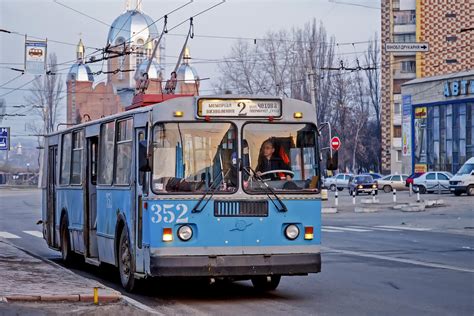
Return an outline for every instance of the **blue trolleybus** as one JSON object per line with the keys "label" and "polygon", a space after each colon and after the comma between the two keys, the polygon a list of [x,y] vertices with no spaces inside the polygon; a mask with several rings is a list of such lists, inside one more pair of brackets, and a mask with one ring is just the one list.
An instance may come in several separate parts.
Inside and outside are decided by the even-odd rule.
{"label": "blue trolleybus", "polygon": [[238,280],[251,280],[256,289],[273,290],[278,286],[281,276],[300,275],[321,272],[321,205],[319,192],[320,176],[318,134],[313,107],[308,103],[292,99],[234,96],[225,95],[208,97],[178,97],[85,123],[46,136],[42,181],[44,237],[50,247],[60,251],[65,262],[80,259],[95,265],[106,263],[118,267],[122,284],[127,291],[133,290],[137,279],[149,277],[189,277]]}

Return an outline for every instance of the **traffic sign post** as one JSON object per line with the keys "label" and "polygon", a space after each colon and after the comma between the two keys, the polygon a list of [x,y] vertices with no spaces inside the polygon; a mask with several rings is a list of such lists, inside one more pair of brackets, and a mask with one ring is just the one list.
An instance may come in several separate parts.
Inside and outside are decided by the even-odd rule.
{"label": "traffic sign post", "polygon": [[416,42],[414,43],[387,43],[385,44],[385,48],[387,52],[428,52],[429,50],[429,43],[425,42],[421,42],[417,43]]}
{"label": "traffic sign post", "polygon": [[0,151],[9,151],[10,149],[10,128],[8,127],[0,127]]}
{"label": "traffic sign post", "polygon": [[336,151],[340,148],[341,144],[341,142],[339,138],[339,137],[336,136],[331,139],[331,146],[332,150]]}

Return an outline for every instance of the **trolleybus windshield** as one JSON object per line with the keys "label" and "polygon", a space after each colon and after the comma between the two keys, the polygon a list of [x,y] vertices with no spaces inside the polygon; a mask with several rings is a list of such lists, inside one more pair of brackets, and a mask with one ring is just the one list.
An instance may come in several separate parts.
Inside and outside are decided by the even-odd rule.
{"label": "trolleybus windshield", "polygon": [[[273,123],[268,124],[256,123],[250,123],[243,126],[242,155],[243,169],[251,169],[261,178],[265,181],[267,185],[275,191],[288,193],[317,192],[318,178],[319,174],[317,148],[316,127],[311,124],[295,124]],[[261,181],[256,181],[253,172],[245,172],[243,176],[243,189],[249,193],[262,193],[265,189]]]}
{"label": "trolleybus windshield", "polygon": [[210,187],[215,187],[214,182],[219,182],[215,193],[232,193],[237,191],[238,183],[237,171],[235,162],[237,158],[237,133],[234,125],[226,122],[214,123],[204,123],[200,122],[180,123],[160,123],[154,127],[153,150],[153,161],[152,188],[155,193],[203,193]]}

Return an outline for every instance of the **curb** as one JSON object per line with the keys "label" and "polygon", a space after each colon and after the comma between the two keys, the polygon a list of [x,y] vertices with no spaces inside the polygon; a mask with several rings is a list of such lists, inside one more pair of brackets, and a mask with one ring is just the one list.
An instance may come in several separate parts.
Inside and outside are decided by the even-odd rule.
{"label": "curb", "polygon": [[[7,303],[14,302],[47,302],[51,303],[56,302],[94,302],[94,296],[87,294],[75,294],[73,295],[8,295],[1,298],[0,301],[6,301]],[[121,300],[121,295],[99,295],[98,297],[99,303],[110,303],[117,302]]]}
{"label": "curb", "polygon": [[373,207],[355,207],[354,210],[355,213],[370,213],[379,212],[380,210],[379,208]]}
{"label": "curb", "polygon": [[334,214],[338,212],[337,208],[335,207],[324,207],[321,209],[321,213],[326,214]]}

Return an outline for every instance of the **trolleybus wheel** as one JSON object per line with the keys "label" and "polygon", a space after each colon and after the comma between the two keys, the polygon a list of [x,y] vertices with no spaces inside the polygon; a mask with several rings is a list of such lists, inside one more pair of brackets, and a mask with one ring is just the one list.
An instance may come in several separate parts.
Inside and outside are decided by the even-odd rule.
{"label": "trolleybus wheel", "polygon": [[63,216],[61,220],[60,230],[61,240],[61,252],[62,260],[68,265],[72,264],[74,254],[71,250],[71,246],[70,239],[68,229],[68,222],[66,216]]}
{"label": "trolleybus wheel", "polygon": [[133,259],[132,258],[132,254],[130,250],[130,246],[128,233],[126,228],[123,228],[121,234],[119,243],[118,260],[118,265],[120,277],[122,285],[128,292],[132,292],[135,286],[134,267]]}
{"label": "trolleybus wheel", "polygon": [[251,280],[254,287],[257,291],[266,292],[275,290],[278,286],[280,282],[282,276],[278,275],[274,275],[272,276],[261,276],[253,277]]}

